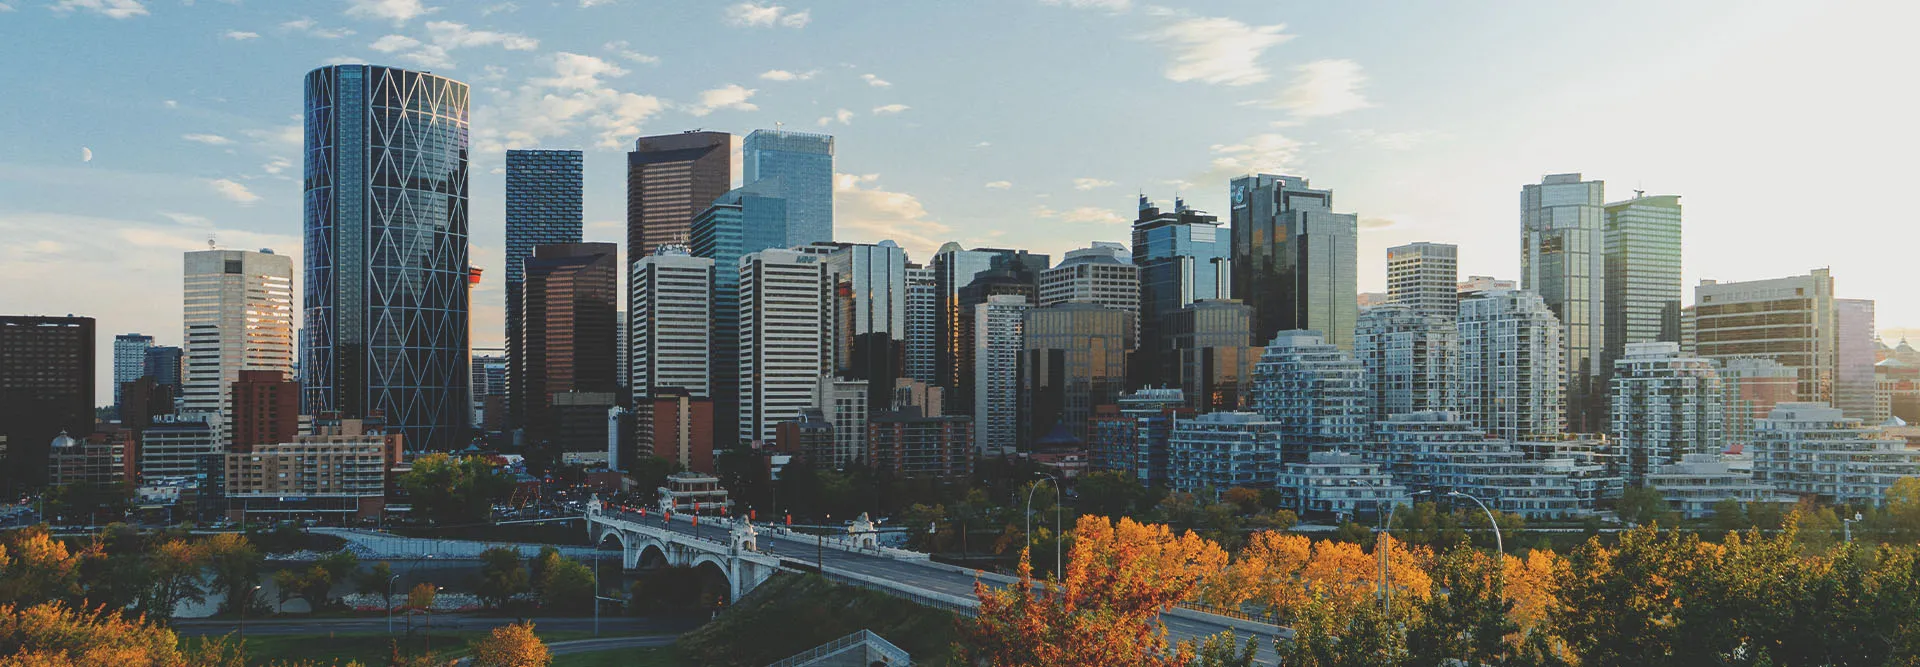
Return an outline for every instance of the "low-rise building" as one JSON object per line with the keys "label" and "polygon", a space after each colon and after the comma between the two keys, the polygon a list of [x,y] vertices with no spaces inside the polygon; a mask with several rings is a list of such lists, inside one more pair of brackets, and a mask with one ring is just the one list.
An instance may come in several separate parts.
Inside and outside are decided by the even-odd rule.
{"label": "low-rise building", "polygon": [[964,415],[923,415],[917,411],[893,411],[874,414],[868,422],[865,459],[873,471],[886,471],[903,478],[931,478],[954,481],[964,481],[972,474],[973,442],[972,417]]}
{"label": "low-rise building", "polygon": [[1283,424],[1250,412],[1215,412],[1188,419],[1175,419],[1169,439],[1168,482],[1174,490],[1193,492],[1211,488],[1216,494],[1233,487],[1270,488],[1276,484],[1283,452]]}
{"label": "low-rise building", "polygon": [[1310,453],[1305,462],[1289,462],[1282,465],[1275,486],[1281,494],[1280,508],[1292,510],[1302,517],[1329,518],[1341,520],[1374,515],[1408,499],[1407,488],[1399,483],[1378,465],[1366,462],[1359,453],[1321,451]]}
{"label": "low-rise building", "polygon": [[143,481],[167,478],[194,478],[206,469],[206,459],[223,457],[225,450],[218,433],[217,426],[209,420],[211,414],[195,419],[184,416],[162,415],[155,417],[153,423],[141,432],[138,465],[139,476]]}
{"label": "low-rise building", "polygon": [[1367,459],[1379,463],[1412,492],[1424,492],[1435,498],[1457,491],[1480,500],[1494,509],[1528,518],[1560,518],[1592,514],[1604,485],[1594,481],[1608,476],[1605,463],[1553,451],[1535,459],[1512,441],[1491,438],[1454,412],[1426,411],[1396,415],[1375,425],[1374,443],[1367,453]]}
{"label": "low-rise building", "polygon": [[1738,469],[1733,458],[1719,454],[1686,454],[1680,462],[1654,466],[1646,478],[1646,485],[1657,490],[1671,508],[1686,519],[1698,519],[1712,516],[1715,505],[1726,500],[1734,500],[1744,505],[1756,503],[1792,504],[1796,499],[1767,484],[1755,481],[1751,469]]}
{"label": "low-rise building", "polygon": [[727,490],[721,487],[717,477],[699,473],[681,472],[668,476],[666,486],[658,487],[658,507],[665,511],[712,516],[722,516],[730,505]]}
{"label": "low-rise building", "polygon": [[815,467],[831,468],[836,452],[835,426],[819,408],[803,408],[796,418],[776,424],[775,450]]}
{"label": "low-rise building", "polygon": [[1184,406],[1185,398],[1183,390],[1167,388],[1149,388],[1122,395],[1117,404],[1096,406],[1089,428],[1089,468],[1096,471],[1107,470],[1124,472],[1144,486],[1167,483],[1169,444],[1174,418],[1191,418],[1195,413]]}
{"label": "low-rise building", "polygon": [[49,480],[56,487],[74,484],[89,484],[100,486],[132,482],[136,479],[137,446],[130,430],[104,428],[77,439],[62,431],[50,442],[49,457]]}
{"label": "low-rise building", "polygon": [[1878,429],[1865,426],[1858,420],[1846,418],[1842,411],[1822,403],[1796,402],[1778,404],[1768,418],[1759,422],[1755,439],[1746,451],[1754,460],[1754,479],[1772,485],[1786,492],[1830,503],[1884,503],[1886,490],[1901,478],[1920,476],[1920,450],[1910,448],[1907,442],[1888,437]]}
{"label": "low-rise building", "polygon": [[240,522],[288,519],[313,519],[335,524],[377,520],[385,511],[389,472],[402,462],[403,436],[386,432],[382,418],[342,419],[335,416],[323,416],[314,420],[314,435],[295,436],[291,442],[255,445],[249,451],[225,453],[225,509],[231,519]]}

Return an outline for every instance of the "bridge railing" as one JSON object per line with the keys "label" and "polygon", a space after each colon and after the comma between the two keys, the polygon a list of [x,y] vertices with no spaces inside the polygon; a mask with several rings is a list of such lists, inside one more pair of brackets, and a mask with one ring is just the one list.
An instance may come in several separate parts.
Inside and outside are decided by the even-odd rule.
{"label": "bridge railing", "polygon": [[866,645],[889,658],[889,665],[911,666],[910,656],[903,650],[871,631],[864,629],[774,663],[768,667],[797,667],[819,659],[845,651],[855,646]]}

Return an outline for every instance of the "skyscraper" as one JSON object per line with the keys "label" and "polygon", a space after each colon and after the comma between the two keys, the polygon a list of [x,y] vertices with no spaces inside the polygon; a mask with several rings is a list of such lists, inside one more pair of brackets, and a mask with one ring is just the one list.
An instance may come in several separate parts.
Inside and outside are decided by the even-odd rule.
{"label": "skyscraper", "polygon": [[[562,434],[576,431],[568,421],[598,419],[603,425],[605,408],[616,404],[616,304],[618,293],[618,246],[612,243],[535,245],[527,261],[523,311],[525,331],[521,338],[524,381],[512,383],[516,402],[526,406],[526,430],[528,442],[550,441],[571,450],[604,449],[605,440],[561,443]],[[590,408],[598,405],[598,415]]]}
{"label": "skyscraper", "polygon": [[40,484],[48,476],[49,444],[63,431],[74,439],[81,439],[94,431],[95,371],[95,319],[84,317],[0,316],[0,437],[6,438],[5,476],[11,483]]}
{"label": "skyscraper", "polygon": [[[1132,227],[1132,262],[1139,270],[1139,350],[1134,365],[1137,385],[1156,386],[1171,384],[1177,375],[1178,353],[1173,350],[1168,319],[1193,302],[1232,298],[1231,245],[1229,235],[1220,232],[1217,217],[1187,207],[1184,201],[1176,197],[1173,211],[1163,211],[1141,194],[1138,216]],[[1244,333],[1242,346],[1251,344],[1251,330]],[[1188,401],[1196,399],[1190,392]]]}
{"label": "skyscraper", "polygon": [[712,356],[710,361],[714,419],[714,438],[719,447],[731,447],[742,436],[736,432],[739,422],[739,274],[740,260],[746,255],[764,250],[786,247],[787,200],[766,194],[764,185],[750,185],[725,192],[694,218],[690,234],[692,256],[713,260],[711,347]]}
{"label": "skyscraper", "polygon": [[1873,300],[1836,298],[1834,302],[1836,339],[1835,350],[1835,378],[1833,407],[1840,409],[1849,419],[1872,420],[1877,414],[1875,393],[1877,388],[1874,366],[1876,362],[1875,304]]}
{"label": "skyscraper", "polygon": [[782,248],[833,240],[833,170],[834,138],[828,135],[763,129],[752,132],[743,142],[743,183],[748,185],[761,184],[788,201],[788,221],[787,238]]}
{"label": "skyscraper", "polygon": [[1027,310],[1023,326],[1024,354],[1020,369],[1022,374],[1021,441],[1028,443],[1062,425],[1081,442],[1087,441],[1087,430],[1094,406],[1112,404],[1128,389],[1128,362],[1137,340],[1133,312],[1089,302],[1068,302]]}
{"label": "skyscraper", "polygon": [[116,335],[113,348],[113,388],[115,415],[122,416],[123,394],[122,384],[136,380],[146,374],[145,360],[147,352],[153,345],[153,336],[131,333]]}
{"label": "skyscraper", "polygon": [[144,375],[153,378],[155,385],[168,388],[177,397],[181,387],[183,356],[183,351],[180,347],[168,346],[153,346],[146,351]]}
{"label": "skyscraper", "polygon": [[1603,349],[1606,339],[1606,217],[1603,181],[1583,181],[1579,173],[1546,175],[1540,184],[1523,185],[1521,208],[1523,250],[1521,287],[1537,294],[1562,324],[1566,383],[1566,426],[1577,433],[1599,433],[1607,427],[1605,374]]}
{"label": "skyscraper", "polygon": [[932,270],[910,262],[906,269],[907,284],[906,341],[906,378],[930,384],[937,382],[935,359],[938,315],[938,300],[935,276]]}
{"label": "skyscraper", "polygon": [[[1366,368],[1371,410],[1369,423],[1383,422],[1395,415],[1432,411],[1458,410],[1458,333],[1452,317],[1439,317],[1400,302],[1370,309],[1360,314],[1356,330],[1355,354]],[[1445,297],[1452,301],[1454,293],[1449,285]]]}
{"label": "skyscraper", "polygon": [[[973,321],[977,307],[994,295],[1016,295],[1025,298],[1029,308],[1036,302],[1038,273],[1049,267],[1049,257],[1022,251],[987,248],[964,250],[949,242],[935,255],[934,268],[939,309],[936,336],[936,369],[940,384],[948,389],[948,406],[950,414],[971,414],[975,412],[973,400],[977,394],[973,375],[977,367],[973,354],[978,349],[972,337],[978,332]],[[976,433],[984,439],[988,434],[988,425],[977,421]],[[1020,340],[1014,338],[1016,351]]]}
{"label": "skyscraper", "polygon": [[1642,196],[1605,205],[1605,326],[1604,371],[1613,371],[1612,361],[1622,358],[1626,346],[1634,343],[1679,342],[1682,293],[1682,237],[1681,206],[1678,195]]}
{"label": "skyscraper", "polygon": [[[509,364],[508,382],[517,382],[524,374],[519,353],[523,331],[522,312],[522,292],[525,280],[524,264],[535,245],[580,243],[583,235],[583,181],[582,152],[575,150],[509,150],[506,155],[505,194],[506,283],[505,334]],[[509,422],[518,425],[524,418],[524,407],[516,402],[509,405],[514,417]]]}
{"label": "skyscraper", "polygon": [[661,246],[656,253],[632,265],[632,292],[630,332],[634,405],[646,405],[643,401],[662,388],[682,388],[691,399],[712,399],[712,324],[715,316],[712,289],[715,261],[687,254],[682,246]]}
{"label": "skyscraper", "polygon": [[447,450],[464,443],[469,418],[468,155],[469,89],[466,84],[436,75],[374,65],[338,65],[315,69],[306,76],[304,332],[308,357],[301,361],[306,413],[335,412],[351,417],[383,412],[387,430],[415,450]]}
{"label": "skyscraper", "polygon": [[978,381],[970,381],[965,392],[974,394],[968,404],[974,416],[977,446],[982,456],[997,456],[1014,452],[1021,440],[1019,398],[1023,374],[1021,365],[1024,336],[1024,315],[1031,307],[1030,296],[1018,294],[993,294],[972,308],[974,312],[967,320],[972,329],[967,339],[971,348],[968,358],[973,366],[967,374]]}
{"label": "skyscraper", "polygon": [[724,132],[690,131],[681,133],[642,137],[636,141],[635,150],[628,154],[627,191],[627,251],[630,264],[651,255],[656,246],[688,243],[693,218],[731,188],[731,135]]}
{"label": "skyscraper", "polygon": [[1562,325],[1538,295],[1526,290],[1495,289],[1463,295],[1456,321],[1460,350],[1458,370],[1460,413],[1477,427],[1497,438],[1509,440],[1556,439],[1563,433],[1565,418],[1563,403],[1566,380],[1562,359],[1565,351]]}
{"label": "skyscraper", "polygon": [[184,324],[185,370],[182,389],[182,411],[222,415],[210,422],[222,434],[231,433],[231,392],[242,371],[269,371],[291,379],[295,360],[292,258],[269,251],[207,250],[187,252],[184,257]]}
{"label": "skyscraper", "polygon": [[1236,300],[1228,299],[1197,300],[1162,319],[1178,369],[1177,379],[1187,407],[1200,412],[1244,410],[1251,404],[1252,372],[1264,350],[1248,344],[1247,335],[1251,325],[1252,309]]}
{"label": "skyscraper", "polygon": [[1387,249],[1388,293],[1390,302],[1403,305],[1420,314],[1449,320],[1457,315],[1458,249],[1456,245],[1425,242],[1418,242]]}
{"label": "skyscraper", "polygon": [[1253,341],[1265,341],[1281,330],[1316,330],[1323,333],[1328,343],[1345,350],[1352,350],[1352,336],[1357,314],[1357,215],[1333,212],[1330,190],[1311,189],[1305,178],[1261,174],[1232,180],[1232,282],[1235,295],[1255,309]]}
{"label": "skyscraper", "polygon": [[1828,269],[1821,268],[1802,275],[1773,279],[1724,283],[1704,279],[1696,288],[1694,321],[1696,355],[1724,362],[1743,357],[1769,359],[1795,371],[1799,377],[1796,391],[1799,401],[1833,403],[1839,338],[1834,282]]}
{"label": "skyscraper", "polygon": [[509,389],[507,385],[507,359],[504,348],[473,348],[470,363],[471,370],[470,389],[473,414],[471,422],[473,427],[483,432],[501,431],[505,428],[504,420]]}
{"label": "skyscraper", "polygon": [[1685,454],[1719,454],[1725,449],[1724,428],[1725,399],[1722,383],[1710,360],[1682,354],[1677,342],[1629,343],[1611,375],[1611,433],[1613,444],[1627,455],[1626,478],[1631,483],[1644,486],[1648,475],[1660,466],[1682,463]]}
{"label": "skyscraper", "polygon": [[1141,295],[1140,271],[1132,262],[1125,246],[1117,243],[1095,242],[1091,247],[1067,252],[1060,264],[1039,273],[1038,302],[1042,307],[1071,302],[1091,303],[1128,311],[1138,319]]}
{"label": "skyscraper", "polygon": [[831,306],[827,296],[828,277],[822,256],[784,249],[768,249],[746,255],[737,264],[739,283],[738,396],[738,438],[746,441],[773,442],[777,424],[794,419],[812,404],[812,393],[820,377],[829,372],[828,346],[831,340],[822,325]]}
{"label": "skyscraper", "polygon": [[[890,396],[896,378],[905,377],[907,324],[907,259],[905,251],[891,240],[875,244],[835,243],[826,258],[833,312],[831,318],[834,370],[839,376],[868,382],[867,395],[874,397]],[[875,400],[874,405],[884,407],[885,400]]]}

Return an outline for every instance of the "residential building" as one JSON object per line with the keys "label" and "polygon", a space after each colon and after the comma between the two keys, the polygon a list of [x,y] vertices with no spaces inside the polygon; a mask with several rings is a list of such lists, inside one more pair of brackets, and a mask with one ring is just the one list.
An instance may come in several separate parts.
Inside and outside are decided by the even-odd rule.
{"label": "residential building", "polygon": [[712,289],[716,267],[714,259],[691,256],[682,245],[657,245],[655,254],[631,264],[629,313],[630,319],[632,398],[637,406],[664,388],[679,388],[698,399],[713,399],[713,324],[716,315]]}
{"label": "residential building", "polygon": [[115,336],[113,347],[113,397],[114,414],[124,420],[122,386],[126,383],[133,382],[145,374],[145,363],[147,351],[153,347],[153,337],[143,334],[132,333]]}
{"label": "residential building", "polygon": [[776,424],[795,418],[801,410],[812,405],[813,389],[821,375],[830,373],[830,338],[822,327],[831,309],[827,291],[830,282],[823,257],[791,250],[769,249],[745,255],[738,263],[739,305],[738,374],[739,400],[738,437],[746,441],[772,441]]}
{"label": "residential building", "polygon": [[1519,289],[1518,281],[1501,279],[1489,276],[1469,276],[1467,280],[1460,282],[1457,288],[1457,295],[1463,297],[1470,293],[1498,290],[1514,290]]}
{"label": "residential building", "polygon": [[748,135],[742,144],[743,184],[761,184],[788,201],[787,240],[779,247],[791,247],[833,240],[834,139],[829,135],[762,129]]}
{"label": "residential building", "polygon": [[49,445],[62,432],[73,438],[84,438],[95,429],[95,319],[87,317],[0,316],[0,437],[7,445],[5,478],[11,483],[37,486],[47,480]]}
{"label": "residential building", "polygon": [[1876,361],[1875,304],[1873,300],[1835,298],[1834,303],[1836,339],[1833,406],[1842,410],[1848,417],[1876,424],[1885,419],[1876,420],[1874,365]]}
{"label": "residential building", "polygon": [[[526,373],[520,354],[522,348],[525,263],[531,258],[534,245],[581,244],[583,233],[583,152],[578,150],[507,150],[505,165],[505,330],[510,382],[518,382]],[[511,423],[517,427],[525,423],[527,406],[513,401]]]}
{"label": "residential building", "polygon": [[1096,406],[1089,427],[1089,468],[1123,472],[1143,486],[1164,484],[1168,481],[1169,441],[1175,419],[1194,417],[1197,413],[1188,407],[1182,390],[1169,388],[1146,388],[1122,395],[1116,404]]}
{"label": "residential building", "polygon": [[1023,438],[1032,438],[1063,425],[1080,442],[1086,442],[1088,420],[1095,405],[1113,403],[1128,387],[1128,360],[1136,343],[1135,312],[1084,302],[1067,302],[1026,311],[1022,331],[1024,350],[1020,366],[1021,392],[1020,427]]}
{"label": "residential building", "polygon": [[297,436],[290,442],[256,446],[245,452],[229,451],[224,454],[226,511],[230,520],[243,522],[313,519],[333,524],[375,520],[384,515],[388,474],[402,461],[403,435],[386,431],[378,415],[368,419],[346,419],[326,414],[315,419],[315,434]]}
{"label": "residential building", "polygon": [[842,377],[866,381],[870,396],[887,396],[897,378],[905,376],[908,303],[907,260],[905,251],[892,241],[882,241],[877,244],[833,243],[825,259],[830,283],[832,351],[835,372]]}
{"label": "residential building", "polygon": [[1391,303],[1403,305],[1413,312],[1441,319],[1450,320],[1457,315],[1458,271],[1458,246],[1451,244],[1418,242],[1387,249],[1388,298]]}
{"label": "residential building", "polygon": [[731,188],[731,135],[725,132],[695,131],[640,137],[635,141],[635,150],[627,154],[627,249],[630,264],[651,255],[658,246],[689,243],[694,217]]}
{"label": "residential building", "polygon": [[1869,427],[1822,403],[1796,402],[1777,405],[1767,419],[1759,421],[1757,437],[1748,449],[1753,461],[1754,479],[1792,494],[1834,504],[1884,504],[1887,489],[1902,478],[1920,476],[1920,449],[1910,448],[1904,440],[1887,437],[1878,429]]}
{"label": "residential building", "polygon": [[1536,458],[1512,441],[1491,438],[1455,413],[1440,410],[1397,414],[1374,425],[1373,443],[1367,452],[1368,459],[1379,463],[1410,491],[1438,499],[1457,491],[1487,503],[1493,509],[1531,519],[1549,519],[1591,515],[1601,495],[1619,485],[1603,463],[1555,451]]}
{"label": "residential building", "polygon": [[1696,289],[1694,323],[1697,356],[1723,361],[1746,357],[1768,359],[1795,370],[1798,375],[1797,397],[1800,401],[1833,403],[1837,376],[1838,327],[1833,280],[1827,268],[1797,276],[1753,281],[1724,283],[1703,279]]}
{"label": "residential building", "polygon": [[1757,422],[1768,417],[1776,405],[1797,401],[1798,372],[1769,359],[1753,358],[1730,358],[1718,364],[1717,372],[1721,377],[1723,412],[1725,423],[1722,433],[1729,448],[1743,448],[1750,445],[1757,431]]}
{"label": "residential building", "polygon": [[[1459,339],[1453,316],[1439,317],[1397,302],[1364,311],[1359,315],[1355,335],[1355,354],[1365,369],[1371,409],[1368,422],[1380,422],[1396,414],[1458,409]],[[1444,297],[1451,304],[1455,299],[1449,280]]]}
{"label": "residential building", "polygon": [[1014,453],[1021,439],[1020,405],[1025,337],[1024,330],[1025,314],[1031,307],[1028,297],[1016,294],[995,294],[973,308],[973,315],[968,319],[973,330],[968,339],[972,348],[967,355],[975,366],[967,376],[979,379],[970,385],[977,443],[982,457]]}
{"label": "residential building", "polygon": [[1540,296],[1530,291],[1498,289],[1472,293],[1462,299],[1457,323],[1460,348],[1459,375],[1459,408],[1471,423],[1499,439],[1516,440],[1560,438],[1565,426],[1564,393],[1567,380],[1562,364],[1566,349],[1561,340],[1565,334],[1559,321]]}
{"label": "residential building", "polygon": [[974,450],[972,417],[964,415],[923,415],[917,412],[886,411],[875,413],[868,423],[863,459],[871,470],[888,473],[902,479],[927,478],[946,481],[963,482],[971,478]]}
{"label": "residential building", "polygon": [[867,450],[870,385],[864,381],[847,380],[827,375],[819,377],[812,394],[812,407],[819,409],[834,426],[835,445],[830,459],[814,461],[815,465],[840,470],[861,462]]}
{"label": "residential building", "polygon": [[470,87],[447,77],[375,65],[331,65],[310,71],[305,80],[305,237],[302,300],[306,352],[300,363],[304,414],[384,415],[387,430],[420,451],[446,451],[465,443],[468,427],[469,321],[468,178]]}
{"label": "residential building", "polygon": [[1606,216],[1603,181],[1585,181],[1579,173],[1546,175],[1539,184],[1523,185],[1521,201],[1522,288],[1538,295],[1562,326],[1562,368],[1565,375],[1565,426],[1577,433],[1600,433],[1607,429],[1604,345],[1608,337],[1606,329]]}
{"label": "residential building", "polygon": [[900,412],[915,412],[929,416],[945,414],[944,407],[945,388],[908,378],[900,378],[895,381],[894,388],[890,395],[889,410]]}
{"label": "residential building", "polygon": [[1329,344],[1350,352],[1357,311],[1357,215],[1333,212],[1331,190],[1310,188],[1305,178],[1261,174],[1233,179],[1231,188],[1232,280],[1236,296],[1254,308],[1256,318],[1251,340],[1261,341],[1287,330],[1315,330],[1324,332]]}
{"label": "residential building", "polygon": [[939,302],[934,270],[910,263],[906,267],[906,331],[904,344],[906,361],[904,377],[924,383],[937,383],[936,357]]}
{"label": "residential building", "polygon": [[640,453],[659,457],[692,471],[710,474],[714,472],[714,426],[713,401],[681,387],[665,386],[655,388],[648,396],[636,398],[636,446]]}
{"label": "residential building", "polygon": [[[1188,207],[1184,201],[1176,197],[1172,211],[1163,211],[1143,194],[1140,198],[1138,216],[1132,227],[1132,262],[1139,270],[1139,352],[1134,364],[1137,385],[1152,386],[1172,385],[1180,378],[1180,354],[1175,351],[1173,325],[1165,321],[1199,301],[1232,299],[1231,235],[1219,229],[1218,217]],[[1230,345],[1245,346],[1251,344],[1251,325],[1241,332],[1243,339]]]}
{"label": "residential building", "polygon": [[227,442],[237,451],[245,451],[252,446],[288,442],[299,434],[300,416],[299,408],[300,384],[277,371],[242,370],[230,391],[232,399],[232,410]]}
{"label": "residential building", "polygon": [[1344,520],[1365,516],[1377,516],[1380,511],[1408,501],[1408,491],[1377,464],[1369,463],[1357,452],[1316,451],[1308,455],[1307,460],[1282,463],[1275,485],[1280,497],[1279,508],[1294,511],[1298,516]]}
{"label": "residential building", "polygon": [[1272,337],[1254,371],[1254,411],[1279,425],[1278,432],[1287,444],[1285,462],[1305,461],[1309,452],[1350,450],[1366,440],[1370,412],[1365,366],[1316,331],[1280,331]]}
{"label": "residential building", "polygon": [[1679,342],[1682,293],[1682,206],[1677,195],[1647,196],[1637,191],[1634,198],[1605,205],[1605,323],[1604,372],[1612,372],[1614,361],[1623,357],[1627,344],[1655,342]]}
{"label": "residential building", "polygon": [[48,481],[53,488],[84,484],[99,487],[113,484],[132,483],[137,479],[138,449],[131,430],[108,427],[76,438],[63,431],[50,440],[49,447]]}
{"label": "residential building", "polygon": [[618,246],[612,243],[536,245],[525,265],[522,349],[523,375],[513,383],[517,401],[526,407],[524,429],[528,443],[546,442],[561,446],[563,451],[604,451],[605,408],[615,405],[616,321],[618,286]]}
{"label": "residential building", "polygon": [[1716,454],[1725,450],[1724,388],[1710,360],[1681,354],[1675,342],[1627,343],[1623,356],[1616,362],[1612,377],[1612,444],[1627,455],[1626,476],[1629,482],[1643,486],[1653,466],[1679,463],[1686,454]]}
{"label": "residential building", "polygon": [[219,415],[215,427],[225,429],[231,427],[232,387],[243,371],[266,371],[290,378],[294,369],[295,354],[292,274],[293,259],[264,249],[258,252],[239,250],[188,251],[184,257],[184,376],[182,380],[182,411]]}
{"label": "residential building", "polygon": [[832,468],[832,462],[838,455],[838,446],[834,424],[820,408],[804,408],[793,418],[779,423],[776,427],[775,450],[795,457],[817,468]]}
{"label": "residential building", "polygon": [[1772,485],[1756,481],[1751,468],[1736,469],[1730,457],[1717,453],[1688,453],[1676,462],[1652,466],[1645,478],[1645,485],[1658,491],[1670,508],[1679,514],[1682,519],[1695,520],[1712,517],[1717,503],[1733,500],[1744,506],[1755,504],[1787,505],[1796,502],[1796,498],[1783,493]]}
{"label": "residential building", "polygon": [[[1264,350],[1247,342],[1253,315],[1252,307],[1230,299],[1206,299],[1195,301],[1160,319],[1163,335],[1177,366],[1177,384],[1182,388],[1188,407],[1200,412],[1244,410],[1251,405],[1253,370]],[[1135,364],[1145,352],[1136,352]]]}
{"label": "residential building", "polygon": [[1257,413],[1245,412],[1216,412],[1174,420],[1168,442],[1167,481],[1173,490],[1191,492],[1212,488],[1217,494],[1234,487],[1262,489],[1274,487],[1278,480],[1284,455],[1295,455],[1304,461],[1307,453],[1285,440],[1286,425]]}

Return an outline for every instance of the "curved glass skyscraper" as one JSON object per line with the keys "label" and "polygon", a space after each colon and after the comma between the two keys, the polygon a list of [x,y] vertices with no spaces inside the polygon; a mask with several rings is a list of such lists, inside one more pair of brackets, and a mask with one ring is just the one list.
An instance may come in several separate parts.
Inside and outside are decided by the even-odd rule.
{"label": "curved glass skyscraper", "polygon": [[349,418],[382,413],[390,432],[402,433],[409,449],[450,449],[462,443],[468,421],[468,201],[469,86],[430,74],[372,65],[336,65],[313,70],[305,79],[304,321],[307,349],[303,362],[304,408],[309,414],[336,411]]}

